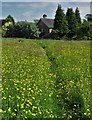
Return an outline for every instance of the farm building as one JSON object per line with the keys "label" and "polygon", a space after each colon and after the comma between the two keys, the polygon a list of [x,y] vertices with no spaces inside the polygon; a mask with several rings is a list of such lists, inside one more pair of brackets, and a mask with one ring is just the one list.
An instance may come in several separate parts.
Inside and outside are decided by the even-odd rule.
{"label": "farm building", "polygon": [[49,34],[49,32],[50,34],[52,30],[54,25],[54,19],[51,19],[47,18],[47,15],[43,15],[43,18],[40,18],[40,19],[37,24],[39,29],[41,32],[42,36],[45,35]]}

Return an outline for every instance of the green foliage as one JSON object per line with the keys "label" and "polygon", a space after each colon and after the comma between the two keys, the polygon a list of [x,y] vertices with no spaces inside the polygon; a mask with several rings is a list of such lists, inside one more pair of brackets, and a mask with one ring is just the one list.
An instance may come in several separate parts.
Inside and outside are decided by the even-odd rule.
{"label": "green foliage", "polygon": [[85,18],[86,18],[88,22],[92,22],[92,14],[86,14]]}
{"label": "green foliage", "polygon": [[5,20],[7,22],[12,22],[12,24],[15,24],[14,18],[10,15],[9,14]]}
{"label": "green foliage", "polygon": [[74,13],[72,8],[68,8],[66,14],[66,19],[67,17],[69,31],[67,35],[69,39],[70,38],[71,38],[76,34],[78,25],[77,22],[77,20],[75,16],[75,13]]}
{"label": "green foliage", "polygon": [[88,20],[86,20],[83,22],[81,22],[80,12],[79,11],[78,6],[75,10],[75,13],[72,8],[68,8],[66,13],[66,17],[61,7],[61,5],[58,5],[58,7],[56,11],[55,19],[54,24],[54,28],[51,35],[52,37],[52,39],[62,39],[60,38],[67,39],[71,39],[69,40],[74,39],[74,40],[79,39],[92,39],[92,23],[91,25],[92,19],[92,15],[90,14],[88,14],[84,17]]}
{"label": "green foliage", "polygon": [[14,18],[10,15],[9,14],[5,20],[5,22],[3,26],[2,27],[2,36],[5,37],[12,37],[27,38],[38,38],[40,33],[39,34],[39,29],[37,28],[36,23],[29,22],[23,21],[15,23]]}
{"label": "green foliage", "polygon": [[2,36],[5,37],[10,37],[11,35],[10,36],[11,32],[11,28],[13,27],[13,23],[9,21],[10,22],[5,22],[5,23],[2,27]]}
{"label": "green foliage", "polygon": [[9,24],[7,27],[5,23],[3,30],[4,29],[5,32],[3,36],[5,37],[9,36],[7,37],[12,37],[25,38],[38,38],[39,36],[39,30],[36,25],[36,23],[29,22],[23,21],[19,22],[18,22],[11,26]]}
{"label": "green foliage", "polygon": [[84,21],[86,22],[83,22],[81,26],[78,30],[77,35],[78,38],[83,39],[91,39],[92,41],[92,23],[90,22]]}
{"label": "green foliage", "polygon": [[21,22],[17,22],[13,27],[12,32],[12,37],[16,37],[25,38],[38,38],[39,36],[39,31],[35,23],[22,21]]}
{"label": "green foliage", "polygon": [[58,5],[58,8],[57,8],[54,22],[54,31],[56,31],[56,33],[57,33],[59,38],[63,37],[65,34],[66,36],[66,34],[68,31],[68,26],[64,12],[62,8],[61,9],[61,5]]}
{"label": "green foliage", "polygon": [[54,39],[60,39],[59,32],[59,30],[58,29],[54,30],[53,28],[51,35],[51,38]]}
{"label": "green foliage", "polygon": [[77,22],[79,28],[81,24],[81,20],[80,13],[78,7],[77,7],[75,11],[75,15]]}
{"label": "green foliage", "polygon": [[2,28],[2,36],[5,37],[10,37],[11,35],[11,29],[15,23],[14,18],[10,15],[8,15],[6,19],[4,21]]}

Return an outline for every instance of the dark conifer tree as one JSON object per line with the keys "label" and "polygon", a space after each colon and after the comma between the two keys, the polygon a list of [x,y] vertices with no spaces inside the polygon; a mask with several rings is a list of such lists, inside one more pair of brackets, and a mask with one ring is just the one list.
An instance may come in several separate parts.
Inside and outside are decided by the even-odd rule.
{"label": "dark conifer tree", "polygon": [[81,24],[81,20],[80,13],[78,7],[77,7],[75,11],[75,15],[77,22],[79,28]]}
{"label": "dark conifer tree", "polygon": [[57,8],[54,22],[54,30],[58,31],[59,35],[59,37],[61,37],[65,35],[68,31],[68,24],[66,18],[66,17],[62,8],[61,9],[61,5],[58,5],[58,8]]}
{"label": "dark conifer tree", "polygon": [[68,37],[72,38],[75,34],[76,35],[78,24],[77,26],[77,21],[75,15],[75,13],[74,13],[72,8],[68,8],[66,13],[66,17],[68,22],[68,29],[69,27]]}

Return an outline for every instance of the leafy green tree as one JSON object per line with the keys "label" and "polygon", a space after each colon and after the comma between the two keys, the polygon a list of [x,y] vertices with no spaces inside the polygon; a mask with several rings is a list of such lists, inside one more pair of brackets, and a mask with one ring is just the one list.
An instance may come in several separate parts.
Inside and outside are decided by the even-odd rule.
{"label": "leafy green tree", "polygon": [[58,35],[59,38],[60,36],[60,38],[67,34],[68,30],[68,24],[63,10],[61,7],[61,5],[58,5],[58,8],[57,8],[55,17],[54,22],[54,33],[55,31]]}
{"label": "leafy green tree", "polygon": [[38,27],[37,29],[36,23],[23,21],[19,21],[21,22],[17,22],[13,27],[11,31],[12,37],[26,38],[38,38],[40,33]]}
{"label": "leafy green tree", "polygon": [[7,22],[12,22],[12,24],[15,24],[14,18],[10,15],[9,14],[5,20]]}
{"label": "leafy green tree", "polygon": [[78,30],[77,35],[78,39],[91,39],[92,41],[92,23],[87,21],[84,21],[81,26]]}
{"label": "leafy green tree", "polygon": [[79,28],[81,24],[81,20],[80,13],[78,7],[77,7],[75,11],[75,15],[77,22]]}
{"label": "leafy green tree", "polygon": [[2,36],[5,37],[10,37],[11,35],[11,29],[15,23],[14,18],[10,15],[9,14],[5,20],[4,19],[4,24],[2,26]]}
{"label": "leafy green tree", "polygon": [[2,36],[5,37],[10,37],[11,36],[10,33],[12,26],[13,28],[13,23],[9,21],[8,22],[4,22],[6,23],[2,26]]}
{"label": "leafy green tree", "polygon": [[68,8],[66,14],[66,19],[67,17],[69,31],[67,35],[69,39],[70,38],[71,38],[75,35],[76,35],[78,24],[77,26],[77,21],[75,15],[75,13],[74,13],[72,8]]}
{"label": "leafy green tree", "polygon": [[86,14],[85,18],[86,18],[88,22],[92,22],[92,14]]}

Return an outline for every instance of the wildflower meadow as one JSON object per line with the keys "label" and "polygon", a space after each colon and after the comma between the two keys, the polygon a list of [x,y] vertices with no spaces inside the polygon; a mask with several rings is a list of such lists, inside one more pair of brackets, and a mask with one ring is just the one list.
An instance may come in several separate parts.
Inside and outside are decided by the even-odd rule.
{"label": "wildflower meadow", "polygon": [[91,95],[90,81],[91,77],[90,76],[90,41],[74,41],[52,40],[35,40],[16,38],[18,39],[10,38],[3,38],[2,41],[2,110],[0,110],[1,113],[2,111],[2,118],[6,120],[13,119],[24,119],[22,120],[33,118],[61,118],[61,120],[89,120],[90,118],[90,93]]}

